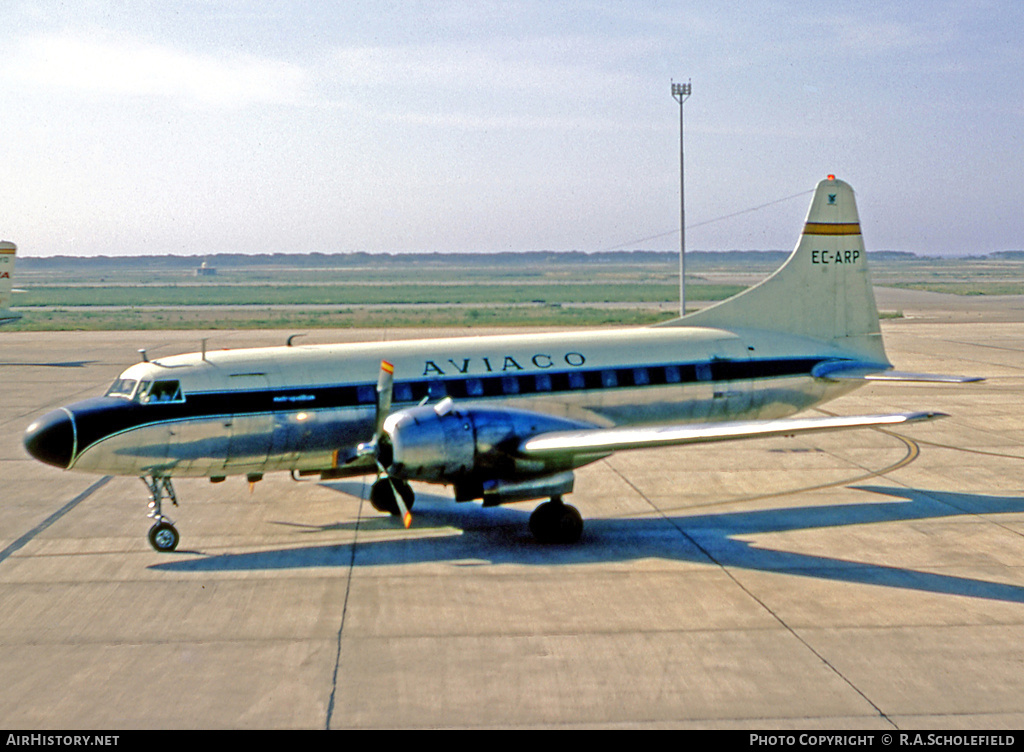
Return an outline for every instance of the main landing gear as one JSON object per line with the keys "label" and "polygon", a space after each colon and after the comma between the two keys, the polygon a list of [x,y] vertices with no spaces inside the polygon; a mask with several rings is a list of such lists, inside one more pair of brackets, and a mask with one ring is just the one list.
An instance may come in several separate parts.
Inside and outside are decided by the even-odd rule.
{"label": "main landing gear", "polygon": [[[583,520],[576,507],[563,503],[561,495],[555,495],[549,501],[538,506],[530,516],[529,525],[532,534],[539,542],[549,544],[568,544],[577,542],[581,536],[583,528]],[[411,510],[414,502],[414,492],[406,481],[382,476],[375,481],[371,487],[369,498],[371,504],[377,511],[397,516],[401,514],[394,494],[399,493],[407,508]]]}
{"label": "main landing gear", "polygon": [[583,529],[583,520],[578,510],[573,506],[564,504],[560,495],[555,495],[549,501],[538,506],[530,516],[529,525],[531,532],[540,543],[558,543],[563,544],[574,543],[579,540]]}
{"label": "main landing gear", "polygon": [[381,476],[371,486],[369,499],[370,503],[377,511],[390,514],[399,517],[401,513],[395,496],[396,492],[401,496],[407,510],[412,510],[415,498],[415,494],[409,483],[403,480]]}
{"label": "main landing gear", "polygon": [[174,551],[180,541],[180,536],[172,521],[162,514],[162,502],[165,498],[170,500],[174,507],[178,505],[177,499],[170,478],[153,476],[140,478],[150,492],[150,511],[148,516],[156,522],[150,529],[148,535],[149,542],[157,552],[169,552]]}

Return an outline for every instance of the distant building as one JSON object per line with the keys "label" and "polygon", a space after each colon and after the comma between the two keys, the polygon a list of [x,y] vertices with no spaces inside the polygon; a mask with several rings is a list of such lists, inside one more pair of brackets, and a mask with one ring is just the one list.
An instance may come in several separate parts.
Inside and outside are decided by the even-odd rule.
{"label": "distant building", "polygon": [[201,264],[199,268],[196,269],[196,276],[213,276],[217,274],[217,269],[208,265],[207,261],[204,260]]}

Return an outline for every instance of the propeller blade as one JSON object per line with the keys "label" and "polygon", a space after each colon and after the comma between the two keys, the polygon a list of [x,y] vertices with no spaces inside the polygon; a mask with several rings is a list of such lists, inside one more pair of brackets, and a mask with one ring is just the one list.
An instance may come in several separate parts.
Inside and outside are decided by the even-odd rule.
{"label": "propeller blade", "polygon": [[381,476],[386,479],[390,487],[405,527],[410,528],[412,521],[412,516],[399,490],[391,479],[381,462],[377,453],[380,439],[383,433],[383,425],[391,410],[394,379],[394,365],[388,361],[382,359],[377,384],[377,399],[374,432],[372,442],[374,449],[376,462]]}
{"label": "propeller blade", "polygon": [[407,507],[401,495],[396,488],[395,492],[396,500],[403,522],[404,527],[408,530],[411,526],[412,522],[412,516],[411,512]]}
{"label": "propeller blade", "polygon": [[377,386],[377,400],[374,432],[373,437],[375,441],[379,439],[382,433],[384,422],[390,412],[392,399],[394,376],[394,365],[382,359]]}
{"label": "propeller blade", "polygon": [[403,498],[401,493],[383,466],[378,459],[377,466],[380,477],[387,480],[396,503],[405,528],[409,529],[412,523],[412,515]]}

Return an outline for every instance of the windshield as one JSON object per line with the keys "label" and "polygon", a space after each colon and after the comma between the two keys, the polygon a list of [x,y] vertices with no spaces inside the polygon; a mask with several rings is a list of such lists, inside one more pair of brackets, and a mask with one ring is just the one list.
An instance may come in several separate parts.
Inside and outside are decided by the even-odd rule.
{"label": "windshield", "polygon": [[130,399],[136,387],[137,381],[133,379],[124,379],[118,378],[106,392],[106,396],[115,397],[120,397]]}

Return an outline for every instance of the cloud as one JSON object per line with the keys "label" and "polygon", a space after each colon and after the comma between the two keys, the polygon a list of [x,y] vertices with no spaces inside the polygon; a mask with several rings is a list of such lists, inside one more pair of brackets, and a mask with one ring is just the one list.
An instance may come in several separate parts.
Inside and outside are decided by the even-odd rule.
{"label": "cloud", "polygon": [[167,45],[127,38],[115,38],[109,35],[65,32],[27,38],[9,50],[0,72],[8,85],[62,92],[76,92],[84,96],[101,96],[174,99],[193,105],[240,107],[251,105],[294,102],[307,87],[307,74],[302,67],[282,61],[241,54],[214,55],[186,52]]}

